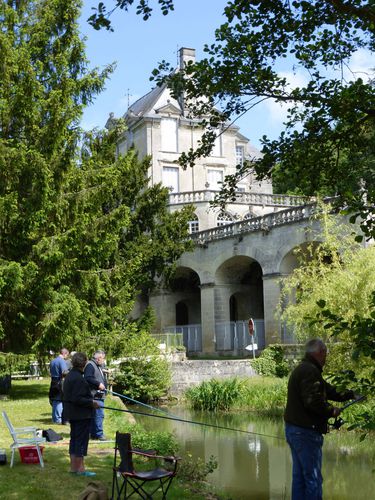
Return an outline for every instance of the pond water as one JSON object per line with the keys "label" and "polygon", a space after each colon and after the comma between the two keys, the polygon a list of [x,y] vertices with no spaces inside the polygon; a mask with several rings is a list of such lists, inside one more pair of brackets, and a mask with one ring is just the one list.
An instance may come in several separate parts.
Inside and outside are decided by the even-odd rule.
{"label": "pond water", "polygon": [[[181,446],[181,450],[208,461],[212,454],[218,462],[218,469],[208,476],[208,480],[226,494],[228,499],[238,500],[242,499],[271,500],[290,498],[291,473],[291,460],[289,450],[285,442],[282,419],[271,420],[248,413],[217,416],[194,412],[182,407],[172,407],[170,413],[180,418],[248,431],[250,434],[149,417],[137,417],[137,421],[142,423],[147,430],[162,430],[174,433]],[[375,500],[375,443],[369,438],[360,444],[358,435],[341,431],[333,431],[325,437],[323,456],[324,500]]]}

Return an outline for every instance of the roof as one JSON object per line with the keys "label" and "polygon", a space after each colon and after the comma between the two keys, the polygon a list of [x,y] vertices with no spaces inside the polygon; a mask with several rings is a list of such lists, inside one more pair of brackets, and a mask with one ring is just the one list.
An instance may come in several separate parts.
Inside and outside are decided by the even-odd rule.
{"label": "roof", "polygon": [[165,89],[165,85],[159,87],[157,86],[130,106],[125,114],[127,116],[137,116],[139,117],[144,115],[151,110],[153,106],[157,101],[160,96]]}

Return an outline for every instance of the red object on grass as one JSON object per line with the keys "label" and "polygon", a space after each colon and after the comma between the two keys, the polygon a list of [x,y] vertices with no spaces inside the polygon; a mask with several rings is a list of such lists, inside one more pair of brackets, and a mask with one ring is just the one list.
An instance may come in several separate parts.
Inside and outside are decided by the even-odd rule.
{"label": "red object on grass", "polygon": [[[24,447],[19,447],[20,456],[21,458],[21,462],[27,464],[37,464],[39,463],[39,459],[37,451],[37,448],[34,446],[22,446]],[[42,454],[45,446],[39,446]]]}

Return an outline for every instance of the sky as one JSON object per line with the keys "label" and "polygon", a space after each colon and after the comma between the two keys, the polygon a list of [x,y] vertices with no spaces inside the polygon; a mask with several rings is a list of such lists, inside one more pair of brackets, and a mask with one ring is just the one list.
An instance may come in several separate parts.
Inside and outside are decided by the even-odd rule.
{"label": "sky", "polygon": [[[116,62],[117,66],[106,85],[106,89],[85,112],[82,123],[83,128],[104,127],[110,112],[114,112],[116,117],[122,116],[130,104],[150,91],[155,84],[149,80],[152,70],[164,59],[177,67],[178,49],[182,47],[195,48],[197,60],[204,57],[203,47],[205,43],[214,42],[214,30],[226,19],[221,15],[228,0],[175,0],[175,11],[164,16],[158,11],[156,0],[154,13],[148,21],[143,21],[141,16],[135,14],[135,8],[130,8],[128,12],[117,11],[112,17],[114,32],[104,30],[96,31],[87,24],[86,19],[92,14],[91,7],[97,4],[91,0],[85,3],[81,20],[81,30],[86,38],[87,55],[91,66],[102,68],[109,63]],[[282,120],[277,119],[278,109],[270,111],[263,105],[254,113],[236,122],[240,127],[242,132],[255,146],[259,147],[259,137],[266,133],[276,137],[281,128]]]}
{"label": "sky", "polygon": [[[148,93],[155,84],[149,80],[152,70],[164,59],[176,67],[179,47],[195,48],[197,60],[204,57],[203,46],[214,41],[214,30],[226,20],[222,14],[228,0],[174,0],[175,10],[166,16],[162,15],[158,8],[156,0],[152,2],[155,8],[151,18],[145,21],[135,13],[135,8],[131,7],[128,12],[118,10],[111,16],[114,32],[104,30],[96,31],[85,21],[92,13],[91,8],[97,4],[99,0],[85,0],[80,24],[82,33],[86,38],[87,55],[91,67],[103,68],[108,64],[115,62],[117,66],[106,85],[106,88],[86,110],[82,122],[83,129],[103,128],[111,111],[118,117],[123,116],[129,104]],[[237,121],[243,135],[249,138],[253,145],[260,148],[260,138],[265,134],[272,139],[276,139],[282,129],[283,122],[286,117],[286,108],[272,101],[266,101]],[[370,66],[375,67],[374,58],[364,51],[359,51],[351,61],[353,71],[367,71]],[[291,86],[306,83],[306,75],[291,70],[291,64],[286,61],[286,66],[280,68],[281,73],[286,76]],[[109,0],[104,0],[108,9],[114,4]]]}

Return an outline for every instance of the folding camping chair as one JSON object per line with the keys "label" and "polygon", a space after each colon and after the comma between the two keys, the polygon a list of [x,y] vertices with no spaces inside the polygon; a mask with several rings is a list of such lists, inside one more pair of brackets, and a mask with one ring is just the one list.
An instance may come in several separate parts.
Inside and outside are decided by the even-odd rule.
{"label": "folding camping chair", "polygon": [[[113,471],[112,493],[111,500],[116,500],[127,499],[136,494],[138,494],[140,498],[150,500],[160,488],[162,495],[162,500],[166,499],[166,496],[171,483],[176,474],[178,462],[179,458],[174,456],[158,456],[154,450],[141,450],[131,447],[131,435],[128,433],[122,433],[116,432],[115,451]],[[135,470],[133,462],[133,454],[146,459],[155,461],[155,468],[148,470]],[[157,463],[160,459],[172,465],[170,469],[159,467]],[[145,489],[146,484],[157,481],[157,486],[153,485],[150,489]]]}
{"label": "folding camping chair", "polygon": [[[14,442],[10,445],[12,452],[10,466],[13,467],[15,450],[24,446],[35,446],[37,451],[38,456],[41,467],[44,467],[44,464],[40,447],[40,445],[46,441],[46,439],[42,437],[36,436],[37,429],[34,427],[14,427],[11,423],[5,411],[2,411],[2,415],[8,428]],[[24,437],[28,435],[31,437]]]}

